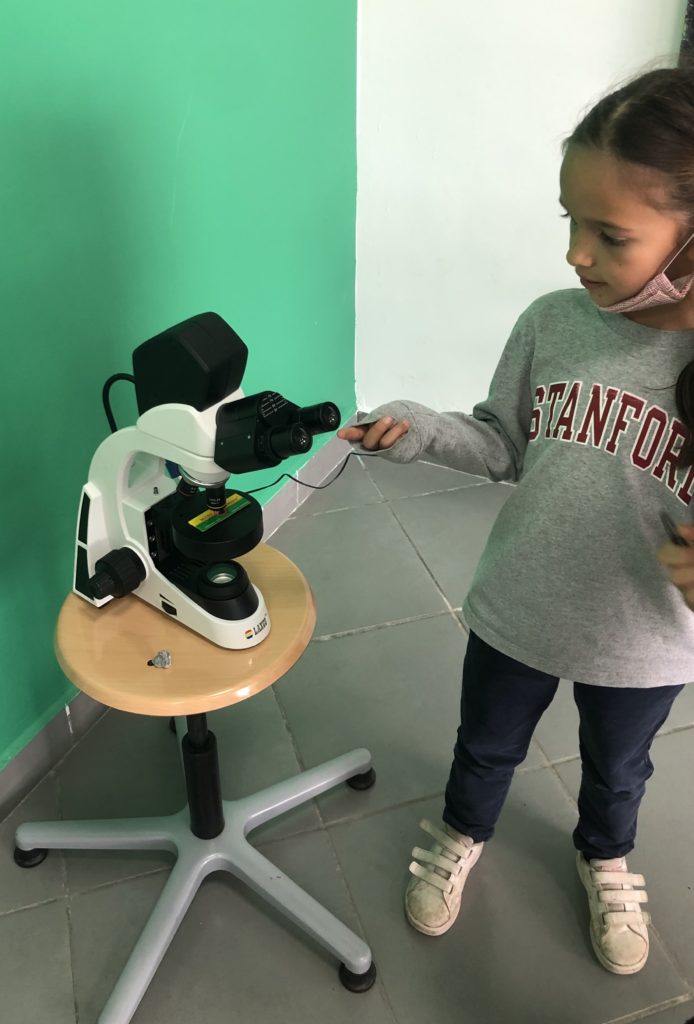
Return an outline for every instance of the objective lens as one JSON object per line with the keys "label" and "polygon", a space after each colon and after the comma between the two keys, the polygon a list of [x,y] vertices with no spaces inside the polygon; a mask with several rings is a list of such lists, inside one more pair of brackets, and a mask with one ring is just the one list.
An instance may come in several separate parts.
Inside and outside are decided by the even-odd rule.
{"label": "objective lens", "polygon": [[226,511],[226,488],[222,485],[220,486],[206,488],[206,495],[207,507],[218,514]]}
{"label": "objective lens", "polygon": [[177,493],[186,497],[190,497],[198,493],[198,489],[197,485],[193,484],[181,477],[177,487]]}

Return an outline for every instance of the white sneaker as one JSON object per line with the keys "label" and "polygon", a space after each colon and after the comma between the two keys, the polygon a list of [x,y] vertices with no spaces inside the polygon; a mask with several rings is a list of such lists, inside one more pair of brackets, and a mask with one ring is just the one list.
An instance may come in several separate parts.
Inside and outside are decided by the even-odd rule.
{"label": "white sneaker", "polygon": [[413,860],[408,869],[416,877],[411,879],[406,890],[405,905],[407,919],[414,928],[430,936],[440,935],[450,928],[458,916],[462,892],[468,873],[480,856],[484,843],[475,843],[471,838],[456,831],[448,825],[444,825],[445,832],[425,819],[420,822],[420,827],[437,841],[428,851],[415,846],[411,855],[428,866],[422,866]]}
{"label": "white sneaker", "polygon": [[591,919],[590,932],[593,949],[600,963],[610,972],[622,975],[636,973],[645,965],[649,950],[649,939],[647,926],[650,922],[650,914],[642,912],[640,904],[648,901],[644,876],[628,872],[625,858],[587,860],[579,851],[577,859],[578,874],[588,894]]}

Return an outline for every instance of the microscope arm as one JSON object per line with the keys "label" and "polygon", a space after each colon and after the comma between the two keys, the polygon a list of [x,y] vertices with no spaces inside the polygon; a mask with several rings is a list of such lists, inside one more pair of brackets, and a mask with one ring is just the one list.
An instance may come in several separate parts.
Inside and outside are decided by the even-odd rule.
{"label": "microscope arm", "polygon": [[[210,460],[214,457],[217,428],[217,414],[219,407],[234,402],[243,397],[243,391],[238,389],[218,403],[202,411],[187,405],[173,403],[156,406],[143,413],[137,421],[136,427],[145,434],[158,439],[167,446],[176,445],[188,453],[193,453]],[[173,458],[170,460],[179,462],[192,470],[185,459],[178,460]]]}
{"label": "microscope arm", "polygon": [[[166,474],[164,464],[167,460],[182,466],[193,477],[208,486],[223,484],[230,474],[214,463],[214,418],[216,407],[201,413],[189,406],[171,405],[157,407],[142,415],[135,426],[124,428],[106,437],[94,454],[85,491],[90,503],[89,520],[83,542],[87,549],[89,572],[93,573],[95,562],[113,548],[121,545],[125,540],[146,559],[147,550],[144,538],[138,542],[143,512],[151,505],[176,489],[177,483]],[[166,439],[158,435],[166,431]]]}

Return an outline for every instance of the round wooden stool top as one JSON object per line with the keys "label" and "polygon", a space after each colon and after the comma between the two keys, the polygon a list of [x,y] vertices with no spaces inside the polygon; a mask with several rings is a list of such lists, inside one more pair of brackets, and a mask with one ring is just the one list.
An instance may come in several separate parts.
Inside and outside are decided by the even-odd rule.
{"label": "round wooden stool top", "polygon": [[[258,645],[243,651],[222,649],[132,594],[97,608],[73,593],[64,602],[56,625],[55,650],[60,666],[71,681],[92,698],[118,710],[156,716],[183,716],[211,711],[239,702],[270,686],[300,658],[312,637],[316,619],[313,595],[303,574],[283,553],[263,543],[239,559],[265,599],[271,622],[270,635]],[[170,651],[172,662],[167,670],[146,664],[161,649]]]}

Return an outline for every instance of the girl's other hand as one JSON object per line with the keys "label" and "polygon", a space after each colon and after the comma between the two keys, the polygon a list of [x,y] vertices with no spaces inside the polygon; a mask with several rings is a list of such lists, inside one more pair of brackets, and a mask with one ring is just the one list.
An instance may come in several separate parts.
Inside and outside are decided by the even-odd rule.
{"label": "girl's other hand", "polygon": [[[657,556],[659,562],[666,567],[672,582],[681,592],[688,607],[694,612],[694,546],[680,546],[672,543],[668,543],[658,549]],[[676,529],[689,545],[694,545],[694,526],[678,524]]]}
{"label": "girl's other hand", "polygon": [[382,450],[390,448],[403,436],[408,432],[410,424],[407,420],[396,421],[391,417],[384,417],[376,422],[363,427],[358,425],[341,429],[337,433],[338,437],[352,443],[361,443],[363,448],[367,450]]}

